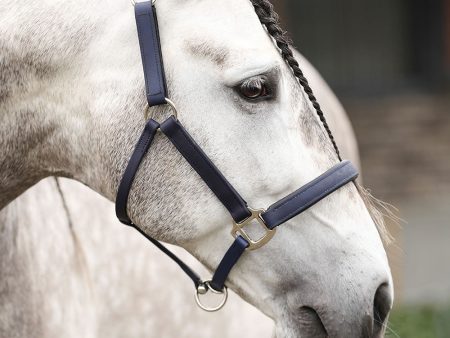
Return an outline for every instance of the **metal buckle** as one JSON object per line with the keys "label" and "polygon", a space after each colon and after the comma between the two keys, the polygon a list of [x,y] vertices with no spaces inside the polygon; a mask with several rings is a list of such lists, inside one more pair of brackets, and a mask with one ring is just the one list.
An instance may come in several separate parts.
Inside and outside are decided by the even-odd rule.
{"label": "metal buckle", "polygon": [[[178,112],[176,107],[174,103],[170,99],[166,98],[165,99],[166,103],[165,104],[169,106],[171,109],[173,113],[172,115],[174,116],[177,121],[178,119]],[[151,112],[149,111],[150,107],[148,103],[147,102],[146,107],[144,112],[144,116],[147,121],[151,118],[155,117],[154,116],[154,113],[148,114]]]}
{"label": "metal buckle", "polygon": [[[228,298],[228,291],[226,286],[224,286],[224,289],[220,291],[215,289],[210,285],[211,281],[212,280],[207,280],[198,285],[195,295],[195,299],[198,306],[205,311],[210,312],[215,312],[221,309],[225,304]],[[206,295],[209,290],[214,294],[222,294],[223,296],[222,300],[221,301],[218,305],[214,307],[210,307],[206,306],[202,303],[200,299],[200,295]]]}
{"label": "metal buckle", "polygon": [[[130,0],[133,6],[135,6],[138,1],[134,0]],[[156,2],[156,0],[152,0],[151,3],[152,1],[152,6],[154,6]]]}
{"label": "metal buckle", "polygon": [[[252,213],[248,218],[243,221],[239,223],[233,222],[233,227],[231,233],[234,238],[237,238],[240,234],[249,244],[246,250],[254,250],[260,248],[269,242],[273,237],[275,235],[276,229],[269,229],[260,215],[266,211],[263,209],[257,209],[247,208]],[[265,231],[265,233],[262,237],[257,240],[253,240],[250,235],[243,229],[250,224],[254,219],[262,226]]]}

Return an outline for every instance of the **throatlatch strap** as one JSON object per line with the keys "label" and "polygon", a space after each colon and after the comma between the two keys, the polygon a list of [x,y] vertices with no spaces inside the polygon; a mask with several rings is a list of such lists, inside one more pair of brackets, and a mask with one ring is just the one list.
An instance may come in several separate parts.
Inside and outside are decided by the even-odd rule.
{"label": "throatlatch strap", "polygon": [[132,223],[127,212],[127,204],[129,195],[134,178],[142,160],[148,150],[159,127],[159,124],[151,118],[147,123],[136,145],[132,155],[125,170],[121,181],[119,185],[116,200],[116,215],[121,222],[127,225],[131,225]]}
{"label": "throatlatch strap", "polygon": [[348,161],[342,161],[312,181],[282,199],[269,207],[261,216],[269,229],[273,229],[306,210],[327,196],[348,183],[355,180],[358,175],[357,169]]}
{"label": "throatlatch strap", "polygon": [[152,5],[150,0],[145,2],[136,2],[135,7],[135,15],[138,34],[144,73],[147,99],[149,106],[153,106],[166,103],[167,91],[159,35],[156,13],[156,9]]}
{"label": "throatlatch strap", "polygon": [[178,121],[172,116],[162,123],[160,127],[163,133],[167,136],[177,149],[208,186],[227,209],[236,222],[240,222],[247,218],[251,215],[244,200],[213,163]]}
{"label": "throatlatch strap", "polygon": [[179,258],[157,240],[151,237],[138,227],[136,225],[132,224],[132,228],[133,227],[141,234],[152,243],[159,249],[174,261],[190,278],[194,283],[196,289],[202,282],[202,281],[198,274],[196,273],[187,265]]}

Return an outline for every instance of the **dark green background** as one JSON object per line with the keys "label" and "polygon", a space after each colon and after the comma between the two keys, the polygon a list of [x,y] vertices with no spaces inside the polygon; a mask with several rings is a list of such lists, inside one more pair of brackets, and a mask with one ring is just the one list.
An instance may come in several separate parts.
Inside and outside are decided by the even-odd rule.
{"label": "dark green background", "polygon": [[448,84],[450,77],[445,65],[444,38],[444,0],[380,0],[376,1],[364,0],[284,0],[278,2],[284,25],[288,27],[298,49],[309,58],[338,93],[347,95],[374,94],[386,94],[393,91],[416,89],[434,90]]}

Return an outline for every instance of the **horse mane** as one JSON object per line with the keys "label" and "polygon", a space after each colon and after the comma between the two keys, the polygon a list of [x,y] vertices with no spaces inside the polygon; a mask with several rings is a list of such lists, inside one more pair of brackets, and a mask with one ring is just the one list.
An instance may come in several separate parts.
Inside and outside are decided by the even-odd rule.
{"label": "horse mane", "polygon": [[283,58],[293,72],[294,76],[298,79],[299,83],[303,88],[316,112],[332,144],[338,158],[341,161],[340,153],[334,137],[324,115],[324,114],[303,72],[300,68],[298,62],[294,56],[291,46],[291,40],[288,36],[287,32],[280,27],[279,16],[275,11],[271,2],[267,0],[251,0],[261,24],[266,27],[267,31],[271,35],[279,49]]}

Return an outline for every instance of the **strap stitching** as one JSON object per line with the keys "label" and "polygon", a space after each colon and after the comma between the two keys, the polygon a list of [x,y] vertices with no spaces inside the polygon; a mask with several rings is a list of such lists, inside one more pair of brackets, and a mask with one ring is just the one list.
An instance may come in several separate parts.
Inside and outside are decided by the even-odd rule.
{"label": "strap stitching", "polygon": [[[148,79],[147,72],[145,68],[145,65],[147,65],[147,60],[144,52],[143,43],[140,43],[140,48],[143,61],[144,71],[145,84],[149,84]],[[139,39],[140,41],[144,41],[144,39],[142,35],[141,29],[139,28],[140,26],[138,25],[138,31]],[[138,17],[145,16],[149,16],[146,14],[139,14]],[[147,92],[146,94],[148,94]]]}
{"label": "strap stitching", "polygon": [[[156,32],[156,22],[154,16],[153,18],[153,22],[155,27],[155,30],[152,30],[152,36],[154,45],[158,47],[154,49],[154,55],[158,65],[157,69],[159,80],[162,80],[161,70],[161,66],[162,60],[160,59],[159,50],[160,47],[158,43]],[[161,94],[162,92],[162,87],[163,86],[158,86],[160,91],[156,94],[153,95]],[[152,8],[152,12],[153,16],[156,15],[155,14]],[[162,81],[158,81],[160,85],[162,84]]]}
{"label": "strap stitching", "polygon": [[[278,221],[274,222],[277,225],[271,225],[272,228],[279,225],[283,223],[289,219],[294,215],[298,215],[300,212],[304,211],[303,208],[310,203],[314,204],[318,202],[325,197],[329,195],[330,191],[333,192],[338,188],[351,181],[351,178],[347,177],[344,178],[337,183],[331,187],[327,189],[313,199],[306,202],[302,204],[294,211],[281,218],[281,221]],[[262,215],[263,217],[268,214],[270,218],[271,211],[268,212]],[[306,190],[302,192],[297,196],[295,198],[307,191]],[[273,214],[277,213],[274,208]],[[289,202],[293,200],[292,198]]]}
{"label": "strap stitching", "polygon": [[[317,203],[319,199],[324,196],[327,196],[330,191],[333,192],[334,192],[335,189],[348,181],[348,178],[345,178],[334,185],[330,188],[326,190],[321,194],[317,196]],[[291,213],[286,217],[288,217],[295,213],[295,212]],[[303,207],[309,203],[305,203],[301,206]]]}
{"label": "strap stitching", "polygon": [[[148,95],[153,96],[162,94],[163,90],[162,91],[161,86],[158,86],[159,92],[152,94],[150,88],[150,81],[148,80],[148,76],[145,65],[148,65],[147,60],[144,52],[143,43],[140,43],[141,54],[143,59],[144,71],[144,76],[146,84],[147,84],[148,92],[145,93]],[[148,17],[151,23],[151,17],[149,13],[145,13],[143,14],[138,14],[135,16],[140,17]],[[160,65],[161,61],[162,60],[158,60],[159,56],[157,54],[157,48],[155,48],[154,53],[155,58],[157,61],[158,66]],[[159,77],[158,81],[161,85],[162,76],[161,78],[161,71],[160,67],[155,67],[157,68],[158,77]],[[142,35],[141,29],[138,29],[139,40],[141,41],[145,41],[145,40]],[[156,38],[154,30],[152,28],[151,33],[154,45],[156,42]],[[137,26],[140,27],[140,25]]]}
{"label": "strap stitching", "polygon": [[312,188],[319,182],[321,182],[326,179],[331,175],[337,172],[338,171],[340,171],[351,163],[347,162],[346,164],[336,170],[332,171],[331,171],[320,179],[321,180],[316,181],[316,184],[314,184],[308,187],[304,190],[299,192],[273,209],[272,208],[273,212],[275,212],[280,208],[289,203],[298,197],[299,197],[308,191]]}
{"label": "strap stitching", "polygon": [[[138,151],[138,161],[137,166],[132,168],[133,170],[131,175],[124,176],[122,177],[126,180],[122,183],[126,183],[126,188],[128,188],[126,194],[126,198],[124,201],[124,205],[122,209],[123,215],[121,216],[126,216],[127,220],[128,221],[132,222],[131,218],[129,217],[127,208],[128,206],[128,201],[135,178],[138,170],[147,151],[145,150],[153,139],[155,134],[154,127],[148,130],[149,134],[145,137],[141,137],[136,146],[134,151],[132,155]],[[127,173],[129,168],[128,165],[125,169],[124,175]],[[145,130],[149,126],[147,124],[142,135],[145,136]],[[119,189],[124,186],[120,183]]]}
{"label": "strap stitching", "polygon": [[[227,188],[227,190],[234,190],[229,186],[231,186],[222,175],[218,174],[214,168],[211,162],[204,158],[203,154],[196,149],[193,142],[186,131],[175,121],[177,127],[176,132],[181,132],[186,140],[191,149],[195,152],[212,171],[219,179]],[[240,210],[242,206],[235,194],[232,194],[232,199],[234,200],[233,204],[237,204]],[[209,185],[194,168],[193,168],[202,179],[207,185],[209,188]],[[198,164],[200,162],[193,160],[191,157],[191,161]],[[216,194],[214,190],[210,188],[214,194]],[[228,209],[228,208],[224,203],[224,206]],[[188,162],[190,161],[185,158]],[[245,203],[241,197],[242,201]],[[248,209],[245,207],[246,211]],[[228,211],[231,213],[229,209]]]}
{"label": "strap stitching", "polygon": [[[156,129],[153,128],[149,129],[149,133],[148,137],[142,139],[139,143],[143,143],[145,139],[145,146],[141,149],[139,149],[141,153],[142,151],[143,153],[147,152],[145,150],[146,147],[147,149],[148,145],[155,134],[155,130]],[[139,166],[142,161],[142,157],[140,161],[139,162]],[[137,144],[139,145],[135,148],[139,148],[140,144]],[[145,128],[146,129],[148,125],[148,123]],[[142,156],[141,154],[140,156]]]}

